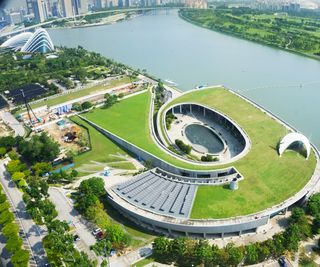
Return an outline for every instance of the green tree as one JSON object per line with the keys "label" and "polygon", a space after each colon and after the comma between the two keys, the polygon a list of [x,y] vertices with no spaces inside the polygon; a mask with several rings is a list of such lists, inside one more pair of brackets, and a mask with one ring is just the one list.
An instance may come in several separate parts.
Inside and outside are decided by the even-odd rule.
{"label": "green tree", "polygon": [[40,136],[38,135],[33,135],[29,141],[23,139],[20,143],[19,141],[18,147],[19,151],[24,158],[32,163],[37,162],[49,162],[51,161],[57,157],[60,151],[59,146],[59,144],[51,139],[47,134],[43,132]]}
{"label": "green tree", "polygon": [[153,250],[154,254],[157,258],[167,258],[169,254],[170,245],[170,241],[167,238],[163,237],[156,237],[152,245],[153,246]]}
{"label": "green tree", "polygon": [[23,242],[21,238],[16,234],[11,236],[7,239],[5,247],[7,251],[11,253],[15,253],[15,252],[20,250]]}
{"label": "green tree", "polygon": [[49,173],[52,169],[52,165],[50,163],[46,162],[38,162],[32,166],[32,169],[34,173],[36,176],[40,176],[44,174]]}
{"label": "green tree", "polygon": [[92,193],[94,195],[98,197],[104,196],[106,192],[104,188],[104,182],[102,178],[98,177],[93,177],[86,180],[82,181],[79,187],[79,192],[82,194]]}
{"label": "green tree", "polygon": [[16,172],[12,174],[11,179],[15,182],[17,183],[21,180],[25,178],[25,174],[22,172]]}
{"label": "green tree", "polygon": [[236,266],[242,261],[244,257],[243,248],[241,247],[237,247],[232,243],[228,243],[225,249],[229,255],[229,261],[228,261],[230,266]]}
{"label": "green tree", "polygon": [[296,207],[292,209],[291,217],[290,218],[290,222],[293,223],[298,223],[301,219],[305,217],[305,213],[303,209],[298,207]]}
{"label": "green tree", "polygon": [[197,260],[197,262],[204,264],[211,262],[213,258],[213,253],[212,248],[209,244],[208,241],[200,240],[197,244],[194,251],[194,254]]}
{"label": "green tree", "polygon": [[103,107],[105,108],[109,108],[113,105],[118,101],[118,97],[115,95],[105,94],[105,102]]}
{"label": "green tree", "polygon": [[8,210],[4,210],[0,215],[0,224],[4,225],[13,221],[14,219],[14,215]]}
{"label": "green tree", "polygon": [[123,229],[119,224],[110,224],[108,228],[106,229],[108,237],[108,238],[115,248],[121,249],[127,245],[125,241],[126,241],[126,234]]}
{"label": "green tree", "polygon": [[10,151],[9,150],[8,155],[11,160],[15,160],[19,159],[19,155],[14,151],[12,151],[14,150]]}
{"label": "green tree", "polygon": [[18,234],[19,230],[19,228],[17,224],[13,222],[9,222],[11,223],[7,223],[2,229],[2,232],[5,237],[9,238],[10,236],[14,236]]}
{"label": "green tree", "polygon": [[10,204],[6,201],[2,203],[0,203],[0,213],[4,211],[4,210],[8,210],[10,208]]}
{"label": "green tree", "polygon": [[5,147],[0,147],[0,158],[1,158],[5,155],[7,151]]}
{"label": "green tree", "polygon": [[294,224],[291,224],[285,231],[283,235],[284,237],[284,245],[286,249],[292,252],[296,252],[298,250],[300,238],[300,233],[298,225]]}
{"label": "green tree", "polygon": [[246,264],[254,264],[258,263],[259,257],[257,245],[254,243],[255,244],[250,244],[246,246],[245,252],[246,256],[245,260]]}
{"label": "green tree", "polygon": [[91,102],[87,101],[85,103],[84,101],[81,105],[83,111],[84,110],[91,108],[93,105]]}
{"label": "green tree", "polygon": [[183,257],[187,249],[186,244],[186,238],[184,237],[180,237],[173,239],[170,243],[171,257],[176,260],[179,261],[184,258]]}
{"label": "green tree", "polygon": [[310,215],[315,216],[319,214],[320,214],[320,193],[317,193],[313,195],[309,198],[309,200],[307,204],[307,211]]}
{"label": "green tree", "polygon": [[20,162],[22,161],[18,160],[11,160],[7,165],[7,170],[11,175],[16,172],[22,172],[26,170],[27,170],[27,166],[24,164]]}
{"label": "green tree", "polygon": [[0,137],[0,147],[5,147],[7,151],[11,150],[12,148],[16,143],[16,141],[14,137],[12,136],[6,136],[4,137]]}
{"label": "green tree", "polygon": [[82,111],[82,107],[80,103],[73,103],[72,106],[72,110],[79,111],[77,112]]}
{"label": "green tree", "polygon": [[50,222],[47,225],[49,233],[54,232],[58,233],[59,234],[63,234],[67,231],[69,230],[69,226],[67,222],[58,220],[54,220]]}
{"label": "green tree", "polygon": [[312,230],[314,234],[319,234],[320,232],[320,214],[319,214],[315,216],[312,223]]}
{"label": "green tree", "polygon": [[27,267],[28,265],[29,260],[30,256],[29,252],[26,250],[20,249],[13,254],[11,258],[11,263],[12,263],[14,267]]}
{"label": "green tree", "polygon": [[0,204],[6,202],[7,198],[6,200],[6,195],[1,193],[0,194]]}

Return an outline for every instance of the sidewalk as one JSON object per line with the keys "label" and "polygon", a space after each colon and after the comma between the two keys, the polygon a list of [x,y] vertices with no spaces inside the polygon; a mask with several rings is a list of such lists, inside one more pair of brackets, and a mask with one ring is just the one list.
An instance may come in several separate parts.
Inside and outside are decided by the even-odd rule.
{"label": "sidewalk", "polygon": [[35,266],[44,267],[48,262],[42,242],[42,240],[47,233],[46,229],[35,224],[29,214],[27,213],[25,205],[22,198],[22,193],[16,186],[5,169],[6,160],[0,160],[0,182],[11,206],[16,218],[16,221],[20,227],[24,232],[26,236],[26,242],[24,242],[25,247],[31,249],[30,258],[30,266]]}

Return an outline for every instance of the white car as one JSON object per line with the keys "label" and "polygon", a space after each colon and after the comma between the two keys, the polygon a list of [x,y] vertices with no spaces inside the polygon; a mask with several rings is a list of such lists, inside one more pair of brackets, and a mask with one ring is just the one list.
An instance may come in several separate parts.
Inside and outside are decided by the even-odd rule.
{"label": "white car", "polygon": [[92,230],[92,233],[95,237],[100,231],[101,233],[101,229],[100,228],[96,228]]}

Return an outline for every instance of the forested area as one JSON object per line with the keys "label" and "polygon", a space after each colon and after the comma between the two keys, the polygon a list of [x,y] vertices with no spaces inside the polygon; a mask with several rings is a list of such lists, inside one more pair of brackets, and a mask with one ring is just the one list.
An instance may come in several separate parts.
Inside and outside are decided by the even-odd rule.
{"label": "forested area", "polygon": [[320,21],[312,16],[298,16],[282,13],[265,12],[246,8],[231,8],[221,7],[213,10],[211,9],[200,10],[194,9],[181,9],[179,13],[181,17],[191,22],[203,27],[229,34],[242,38],[261,43],[313,56],[320,56]]}
{"label": "forested area", "polygon": [[57,58],[49,58],[45,55],[36,53],[32,54],[31,58],[25,58],[23,53],[4,52],[0,54],[0,92],[13,89],[22,86],[33,83],[38,83],[49,89],[49,93],[56,93],[57,87],[48,81],[53,80],[68,89],[75,87],[75,80],[83,84],[90,80],[106,78],[112,76],[116,76],[124,73],[126,67],[122,64],[117,63],[110,59],[105,58],[97,53],[88,51],[79,46],[76,48],[70,48],[62,47],[57,49],[56,54]]}

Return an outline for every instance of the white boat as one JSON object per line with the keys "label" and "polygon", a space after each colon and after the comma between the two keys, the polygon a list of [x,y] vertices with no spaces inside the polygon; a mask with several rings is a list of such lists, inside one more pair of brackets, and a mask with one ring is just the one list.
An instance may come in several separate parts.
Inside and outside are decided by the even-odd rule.
{"label": "white boat", "polygon": [[178,84],[168,79],[166,79],[165,82],[172,86],[178,86]]}

